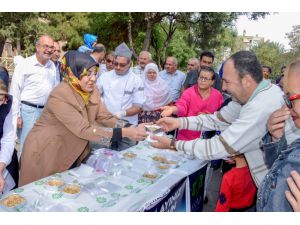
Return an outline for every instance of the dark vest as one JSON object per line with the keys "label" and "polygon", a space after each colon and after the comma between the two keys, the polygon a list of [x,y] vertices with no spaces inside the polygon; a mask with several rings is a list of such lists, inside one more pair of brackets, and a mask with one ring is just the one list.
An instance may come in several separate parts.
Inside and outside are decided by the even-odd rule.
{"label": "dark vest", "polygon": [[12,101],[13,97],[9,95],[8,98],[7,104],[2,104],[0,107],[0,140],[2,139],[3,133],[3,128],[5,120],[5,119],[10,111],[12,105]]}

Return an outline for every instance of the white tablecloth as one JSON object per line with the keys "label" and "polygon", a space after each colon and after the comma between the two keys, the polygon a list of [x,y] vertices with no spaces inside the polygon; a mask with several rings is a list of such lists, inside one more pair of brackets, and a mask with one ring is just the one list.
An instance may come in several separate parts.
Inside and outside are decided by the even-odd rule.
{"label": "white tablecloth", "polygon": [[[121,161],[122,168],[125,168],[121,174],[116,176],[110,176],[102,172],[96,173],[95,171],[90,177],[74,176],[73,170],[55,174],[51,177],[57,177],[62,179],[67,183],[77,183],[82,185],[82,192],[77,198],[73,199],[66,198],[61,191],[55,192],[45,189],[44,184],[48,178],[44,178],[19,188],[13,190],[1,198],[2,199],[11,194],[17,193],[26,198],[26,204],[11,210],[16,211],[115,211],[119,212],[124,211],[143,211],[149,206],[154,204],[169,193],[171,187],[184,178],[206,165],[206,161],[200,160],[189,160],[181,156],[179,167],[171,169],[166,173],[162,173],[158,179],[154,181],[143,179],[142,175],[154,162],[151,157],[155,154],[165,153],[166,151],[153,148],[146,142],[142,142],[120,153],[121,155],[127,151],[131,151],[137,154],[137,158],[131,161],[123,160]],[[94,183],[108,187],[109,192],[93,194],[86,188]],[[172,151],[167,151],[169,153],[179,156],[179,153]],[[7,209],[2,207],[0,210],[7,211]]]}

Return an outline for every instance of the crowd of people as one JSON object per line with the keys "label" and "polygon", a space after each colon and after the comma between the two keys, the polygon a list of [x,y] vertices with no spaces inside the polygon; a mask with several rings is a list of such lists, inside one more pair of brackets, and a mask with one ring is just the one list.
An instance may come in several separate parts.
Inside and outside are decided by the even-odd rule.
{"label": "crowd of people", "polygon": [[[18,60],[10,85],[8,71],[4,68],[0,68],[0,132],[1,139],[0,158],[0,192],[7,192],[15,187],[24,185],[50,175],[73,168],[81,164],[89,155],[92,149],[103,146],[120,151],[132,146],[146,138],[145,123],[155,123],[163,128],[165,132],[173,132],[173,139],[166,136],[151,136],[156,142],[150,143],[153,147],[178,151],[208,161],[220,159],[233,164],[233,168],[224,174],[220,190],[216,211],[246,211],[250,209],[254,211],[300,211],[300,138],[300,62],[296,61],[290,65],[282,67],[280,75],[274,84],[270,79],[272,68],[261,64],[255,54],[249,51],[238,51],[225,60],[218,75],[213,68],[214,54],[208,51],[202,52],[198,58],[188,59],[186,72],[179,71],[177,57],[167,56],[162,72],[148,51],[140,52],[136,66],[133,66],[132,52],[124,42],[111,51],[107,51],[104,45],[98,42],[97,36],[92,34],[84,34],[84,45],[75,50],[68,51],[62,57],[61,46],[48,35],[42,35],[37,40],[35,53],[27,58]],[[18,151],[14,150],[17,137],[20,143]]]}

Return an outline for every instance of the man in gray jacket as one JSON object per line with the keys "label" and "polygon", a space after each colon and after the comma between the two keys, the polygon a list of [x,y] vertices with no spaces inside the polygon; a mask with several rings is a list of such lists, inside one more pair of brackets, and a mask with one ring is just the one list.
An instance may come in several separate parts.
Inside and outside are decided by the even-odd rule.
{"label": "man in gray jacket", "polygon": [[264,161],[262,152],[259,145],[260,140],[267,132],[266,124],[269,116],[272,112],[281,107],[283,103],[282,94],[280,88],[263,79],[263,77],[260,63],[254,53],[247,51],[241,51],[232,55],[224,64],[222,89],[232,95],[233,101],[219,111],[210,115],[204,114],[192,117],[172,118],[168,117],[160,119],[157,124],[163,127],[166,132],[177,128],[182,129],[207,131],[212,130],[218,130],[222,131],[221,136],[215,136],[210,139],[197,139],[189,141],[178,141],[172,140],[166,137],[152,137],[159,142],[152,143],[153,147],[164,149],[175,149],[191,155],[195,155],[197,158],[207,160],[219,159],[240,154],[245,154],[252,176],[257,186],[259,186],[268,170]]}

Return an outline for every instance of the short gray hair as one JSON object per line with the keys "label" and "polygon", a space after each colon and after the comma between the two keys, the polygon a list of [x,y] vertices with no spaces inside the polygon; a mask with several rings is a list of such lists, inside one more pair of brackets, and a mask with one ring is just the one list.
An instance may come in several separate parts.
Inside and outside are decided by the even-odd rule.
{"label": "short gray hair", "polygon": [[44,35],[39,36],[36,41],[35,44],[35,46],[39,45],[40,43],[41,38],[46,37],[47,37],[53,40],[54,43],[54,40],[51,36],[47,34],[42,34]]}
{"label": "short gray hair", "polygon": [[146,51],[141,51],[139,55],[139,56],[143,54],[146,54],[151,62],[152,60],[152,54],[150,52]]}
{"label": "short gray hair", "polygon": [[172,56],[170,56],[166,58],[170,58],[176,66],[178,65],[178,61],[176,57]]}

